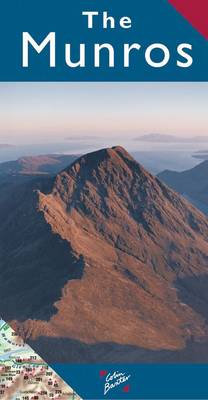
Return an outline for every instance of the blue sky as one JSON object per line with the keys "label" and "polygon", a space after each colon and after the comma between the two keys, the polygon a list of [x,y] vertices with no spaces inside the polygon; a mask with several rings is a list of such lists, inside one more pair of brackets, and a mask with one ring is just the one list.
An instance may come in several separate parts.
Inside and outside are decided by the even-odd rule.
{"label": "blue sky", "polygon": [[0,143],[26,143],[59,142],[70,136],[89,136],[110,137],[115,136],[125,138],[151,133],[173,134],[183,136],[208,135],[208,83],[203,83],[0,83]]}

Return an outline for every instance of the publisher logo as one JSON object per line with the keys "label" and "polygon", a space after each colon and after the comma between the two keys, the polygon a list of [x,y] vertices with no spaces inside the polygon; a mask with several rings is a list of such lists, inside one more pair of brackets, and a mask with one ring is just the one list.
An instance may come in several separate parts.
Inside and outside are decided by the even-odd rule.
{"label": "publisher logo", "polygon": [[104,395],[105,395],[114,389],[120,387],[121,389],[124,393],[129,393],[130,389],[129,378],[130,380],[131,375],[129,375],[123,372],[117,371],[111,372],[113,373],[106,371],[108,370],[101,370],[100,373],[100,378],[104,380]]}

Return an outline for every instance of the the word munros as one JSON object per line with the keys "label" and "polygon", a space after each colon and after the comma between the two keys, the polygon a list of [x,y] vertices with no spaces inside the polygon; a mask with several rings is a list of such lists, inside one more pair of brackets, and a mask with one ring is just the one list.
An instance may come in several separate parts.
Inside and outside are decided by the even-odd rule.
{"label": "the word munros", "polygon": [[[168,47],[162,43],[153,43],[146,47],[139,43],[125,43],[117,49],[111,43],[93,43],[93,50],[91,44],[82,43],[78,45],[78,54],[77,51],[77,44],[73,47],[73,43],[66,43],[63,50],[66,66],[73,68],[83,68],[91,66],[98,68],[102,66],[106,66],[110,68],[117,66],[116,60],[119,60],[119,66],[129,68],[135,60],[135,53],[138,53],[138,62],[141,62],[141,57],[151,68],[161,68],[167,66],[171,59],[171,53]],[[22,65],[25,69],[30,66],[29,55],[29,51],[35,51],[39,54],[43,52],[45,48],[49,46],[49,64],[50,68],[55,68],[57,64],[56,51],[56,32],[50,32],[40,44],[35,39],[29,32],[23,32]],[[87,18],[87,28],[92,29],[98,24],[101,29],[131,29],[132,25],[132,21],[130,17],[122,17],[117,21],[105,11],[101,15],[96,11],[83,11],[82,16]],[[177,44],[175,65],[180,68],[189,68],[193,63],[193,59],[191,55],[192,45],[188,43]],[[90,51],[91,59],[87,58],[88,49]],[[76,58],[74,55],[76,50]],[[157,60],[155,55],[157,52]]]}

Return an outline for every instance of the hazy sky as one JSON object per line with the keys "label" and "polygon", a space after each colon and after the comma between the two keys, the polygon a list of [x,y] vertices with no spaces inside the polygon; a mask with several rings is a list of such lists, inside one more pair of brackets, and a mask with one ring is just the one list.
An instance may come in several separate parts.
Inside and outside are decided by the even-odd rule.
{"label": "hazy sky", "polygon": [[69,136],[81,135],[104,136],[136,136],[140,134],[154,133],[173,134],[186,136],[199,135],[208,135],[208,83],[0,83],[0,143],[38,143],[52,141],[61,141]]}

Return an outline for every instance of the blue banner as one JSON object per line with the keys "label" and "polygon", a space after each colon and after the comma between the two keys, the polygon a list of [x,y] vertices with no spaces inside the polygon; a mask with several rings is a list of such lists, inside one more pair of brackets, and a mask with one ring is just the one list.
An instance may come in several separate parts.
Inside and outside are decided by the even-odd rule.
{"label": "blue banner", "polygon": [[91,0],[81,1],[56,0],[35,1],[18,0],[14,2],[8,1],[1,4],[0,44],[1,48],[0,81],[7,81],[173,81],[207,81],[208,61],[207,55],[208,47],[207,40],[181,15],[177,11],[168,0],[144,0],[137,2],[133,0],[126,2],[103,0],[96,2]]}

